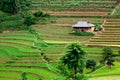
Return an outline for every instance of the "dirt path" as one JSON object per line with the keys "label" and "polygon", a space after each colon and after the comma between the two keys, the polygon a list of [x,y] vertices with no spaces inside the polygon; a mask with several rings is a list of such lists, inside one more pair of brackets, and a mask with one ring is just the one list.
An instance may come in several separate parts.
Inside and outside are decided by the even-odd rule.
{"label": "dirt path", "polygon": [[91,78],[88,80],[120,80],[120,76],[107,76],[103,77],[97,77]]}

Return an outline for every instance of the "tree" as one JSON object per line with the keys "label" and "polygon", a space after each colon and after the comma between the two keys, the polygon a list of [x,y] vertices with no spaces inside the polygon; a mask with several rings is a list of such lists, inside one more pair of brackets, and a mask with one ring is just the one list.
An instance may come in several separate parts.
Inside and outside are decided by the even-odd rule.
{"label": "tree", "polygon": [[31,4],[31,0],[0,0],[0,10],[1,10],[8,13],[15,14],[21,12],[23,15],[24,11],[29,10],[30,4]]}
{"label": "tree", "polygon": [[64,6],[64,2],[66,1],[62,0],[61,1],[61,5]]}
{"label": "tree", "polygon": [[18,3],[19,5],[19,0],[1,0],[0,3],[0,10],[1,10],[8,13],[15,14],[19,12],[19,7]]}
{"label": "tree", "polygon": [[118,52],[118,55],[120,55],[120,49]]}
{"label": "tree", "polygon": [[114,54],[113,53],[113,52],[111,48],[109,47],[104,47],[103,50],[103,54],[102,52],[103,58],[104,62],[105,61]]}
{"label": "tree", "polygon": [[21,74],[22,80],[27,80],[27,76],[26,78],[27,73],[25,72],[24,72]]}
{"label": "tree", "polygon": [[29,12],[32,13],[28,10],[30,10],[31,0],[18,0],[20,1],[19,4],[20,9],[19,12],[22,16],[23,17],[25,17]]}
{"label": "tree", "polygon": [[113,66],[114,66],[113,61],[114,63],[114,59],[111,57],[110,57],[107,59],[107,63],[105,64],[107,64],[110,69],[112,65]]}
{"label": "tree", "polygon": [[71,69],[74,74],[75,76],[78,72],[79,73],[83,74],[84,68],[85,67],[84,64],[85,55],[86,53],[82,50],[81,46],[75,43],[72,44],[67,47],[68,49],[67,54],[65,55],[61,58],[62,62],[62,64],[68,68],[70,71]]}
{"label": "tree", "polygon": [[27,11],[25,16],[24,14],[24,24],[28,27],[36,23],[36,19],[32,12],[28,11],[28,13]]}
{"label": "tree", "polygon": [[110,47],[107,47],[103,48],[103,54],[102,52],[103,56],[103,60],[101,60],[111,68],[112,65],[115,65],[113,63],[114,61],[113,56],[113,52],[111,48]]}
{"label": "tree", "polygon": [[34,48],[38,48],[38,40],[40,36],[38,31],[37,31],[31,27],[29,27],[28,31],[30,31],[28,32],[34,36],[33,46]]}
{"label": "tree", "polygon": [[96,62],[93,60],[87,60],[86,64],[86,68],[89,68],[93,70],[91,71],[94,71],[96,66]]}

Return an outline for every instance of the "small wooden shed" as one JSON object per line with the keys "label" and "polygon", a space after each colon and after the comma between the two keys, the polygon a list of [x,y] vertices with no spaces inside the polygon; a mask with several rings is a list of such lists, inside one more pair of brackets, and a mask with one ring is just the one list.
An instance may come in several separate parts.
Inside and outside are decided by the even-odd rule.
{"label": "small wooden shed", "polygon": [[87,21],[79,21],[78,23],[72,26],[73,30],[76,31],[77,30],[81,32],[94,32],[95,26],[95,25],[90,23]]}

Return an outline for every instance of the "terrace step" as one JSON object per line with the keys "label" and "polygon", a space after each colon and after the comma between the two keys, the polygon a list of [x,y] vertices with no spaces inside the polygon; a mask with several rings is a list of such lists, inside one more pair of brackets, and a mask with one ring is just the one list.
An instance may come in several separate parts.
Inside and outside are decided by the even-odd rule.
{"label": "terrace step", "polygon": [[88,43],[88,46],[94,46],[99,47],[97,46],[101,47],[98,45],[106,46],[104,45],[108,45],[111,46],[109,45],[119,46],[120,44],[120,25],[119,21],[120,23],[120,18],[109,18],[108,17],[107,22],[102,26],[106,29],[103,31],[104,32],[96,36],[89,40],[91,41]]}
{"label": "terrace step", "polygon": [[114,30],[108,30],[110,29],[107,30],[105,29],[104,33],[120,33],[120,29]]}
{"label": "terrace step", "polygon": [[112,35],[110,34],[115,35],[120,35],[120,33],[115,33],[109,32],[111,33],[104,33],[100,35]]}
{"label": "terrace step", "polygon": [[93,11],[89,12],[75,11],[63,11],[59,12],[55,11],[57,12],[53,11],[55,12],[51,11],[46,12],[49,13],[53,16],[82,16],[80,17],[87,16],[105,16],[109,13],[107,12],[97,12]]}
{"label": "terrace step", "polygon": [[120,25],[105,25],[102,27],[109,28],[120,28]]}
{"label": "terrace step", "polygon": [[112,33],[112,35],[116,35],[120,35],[120,32],[103,32],[105,33],[101,34],[102,35],[111,35],[111,34]]}
{"label": "terrace step", "polygon": [[120,42],[120,40],[103,40],[97,39],[99,40],[94,39],[90,41],[93,42]]}
{"label": "terrace step", "polygon": [[103,25],[120,25],[120,22],[107,22]]}
{"label": "terrace step", "polygon": [[111,33],[109,32],[114,33],[120,33],[120,31],[110,30],[112,31],[106,31],[103,33]]}
{"label": "terrace step", "polygon": [[119,31],[120,29],[120,28],[105,28],[105,31],[103,32],[112,31]]}
{"label": "terrace step", "polygon": [[116,49],[120,49],[120,45],[114,44],[108,44],[110,45],[102,44],[88,44],[87,43],[88,47],[95,48],[102,48],[106,46],[109,46]]}
{"label": "terrace step", "polygon": [[6,79],[15,80],[22,80],[19,78],[12,77],[4,76],[0,76],[0,79],[3,78],[6,80]]}
{"label": "terrace step", "polygon": [[106,38],[102,38],[98,37],[99,38],[94,37],[96,38],[92,38],[91,40],[99,40],[97,39],[102,40],[120,40],[120,36],[119,38],[114,37],[116,38],[109,38],[111,37]]}
{"label": "terrace step", "polygon": [[[0,70],[0,72],[4,72],[9,73],[19,74],[23,73],[23,71],[19,71],[11,70]],[[27,74],[31,74],[32,76],[36,76],[36,77],[44,79],[44,77],[38,74],[33,73],[29,72],[27,72]],[[20,78],[19,80],[21,80]],[[13,80],[13,79],[12,78],[12,80]],[[16,79],[15,78],[15,80],[16,80]]]}
{"label": "terrace step", "polygon": [[91,44],[120,44],[120,41],[119,43],[117,42],[91,42]]}
{"label": "terrace step", "polygon": [[120,22],[120,19],[118,18],[114,19],[107,19],[107,22],[110,22],[108,23],[113,22]]}
{"label": "terrace step", "polygon": [[100,35],[95,37],[100,37],[98,38],[102,37],[105,38],[103,37],[109,38],[107,37],[111,37],[115,38],[120,37],[120,35]]}

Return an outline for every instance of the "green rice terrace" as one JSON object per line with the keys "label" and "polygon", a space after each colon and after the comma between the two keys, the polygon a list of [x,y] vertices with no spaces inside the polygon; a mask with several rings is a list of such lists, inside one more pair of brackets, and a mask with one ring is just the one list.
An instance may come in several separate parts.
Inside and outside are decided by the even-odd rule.
{"label": "green rice terrace", "polygon": [[[31,25],[32,24],[28,25],[31,26],[33,30],[37,31],[38,36],[37,37],[39,38],[36,38],[35,34],[31,33],[28,29],[24,24],[29,24],[32,20],[31,17],[29,18],[30,13],[27,17],[22,17],[21,18],[21,14],[25,15],[23,10],[22,14],[22,7],[18,13],[21,12],[20,14],[15,13],[11,14],[8,13],[10,9],[7,11],[2,9],[3,7],[1,9],[2,1],[0,1],[0,80],[120,80],[120,1],[118,0],[32,0],[31,2],[30,9],[31,13],[35,13],[40,10],[41,11],[50,15],[50,17],[48,18],[43,18],[46,16],[38,18],[37,19],[38,21]],[[81,46],[82,50],[86,53],[84,61],[85,62],[88,60],[92,60],[96,61],[96,66],[95,70],[91,71],[91,69],[84,68],[84,74],[87,79],[77,78],[70,77],[75,74],[72,71],[70,76],[61,75],[67,73],[63,68],[63,73],[58,68],[61,62],[61,59],[66,53],[68,51],[70,52],[67,47],[69,45],[73,43],[76,43]],[[75,24],[79,21],[87,21],[93,24],[96,24],[102,26],[102,30],[93,32],[95,34],[92,36],[85,36],[77,35],[73,34],[72,24],[73,25]],[[102,67],[100,61],[104,58],[102,53],[105,47],[109,47],[113,50],[111,52],[115,62],[114,61],[114,66],[102,65]],[[24,18],[25,18],[27,22],[26,23],[24,22]],[[39,48],[38,45],[36,48],[36,43],[39,44]],[[24,6],[25,4],[23,3],[19,3]],[[62,69],[64,65],[60,66]],[[4,6],[8,9],[9,7]],[[11,4],[9,1],[7,2]],[[112,56],[108,56],[106,57],[110,57]]]}

